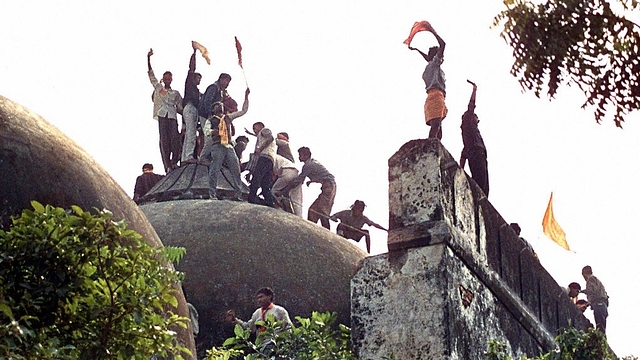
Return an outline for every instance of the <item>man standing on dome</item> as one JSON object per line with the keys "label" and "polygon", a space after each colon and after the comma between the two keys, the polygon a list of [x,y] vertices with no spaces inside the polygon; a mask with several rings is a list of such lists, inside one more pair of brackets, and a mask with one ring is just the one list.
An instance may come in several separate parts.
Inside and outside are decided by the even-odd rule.
{"label": "man standing on dome", "polygon": [[274,161],[276,154],[276,144],[275,139],[270,129],[266,128],[262,122],[257,122],[253,124],[253,131],[256,136],[256,143],[254,152],[254,156],[258,156],[255,168],[252,172],[248,201],[255,204],[261,203],[257,195],[258,188],[260,188],[264,200],[264,204],[270,207],[275,207],[275,198],[271,191],[271,186],[273,182],[273,177]]}
{"label": "man standing on dome", "polygon": [[153,165],[149,163],[145,163],[142,168],[143,174],[137,177],[134,189],[134,194],[133,199],[137,204],[140,198],[144,196],[158,182],[165,176],[153,173]]}
{"label": "man standing on dome", "polygon": [[[198,107],[198,115],[200,118],[200,122],[203,123],[212,116],[213,105],[218,102],[222,102],[228,97],[227,88],[231,80],[231,76],[225,73],[221,73],[217,81],[208,86],[201,98]],[[210,137],[205,136],[203,148],[201,154],[201,158],[204,158],[202,162],[206,163],[209,159],[212,145]],[[234,136],[233,131],[230,131],[231,136]]]}
{"label": "man standing on dome", "polygon": [[182,112],[182,97],[178,91],[171,89],[172,75],[171,71],[166,71],[163,75],[162,80],[158,81],[154,74],[150,61],[151,56],[154,54],[151,48],[147,54],[148,72],[149,79],[154,89],[153,96],[154,108],[153,117],[158,120],[159,127],[160,147],[161,155],[166,174],[176,168],[180,157],[180,143],[177,119],[177,114]]}
{"label": "man standing on dome", "polygon": [[336,230],[337,234],[346,238],[359,242],[364,235],[365,239],[367,253],[370,253],[371,249],[371,243],[369,231],[361,228],[366,224],[382,230],[389,231],[383,227],[372,221],[362,213],[366,206],[364,202],[360,200],[356,200],[349,210],[344,210],[334,214],[329,218],[333,221],[341,220]]}
{"label": "man standing on dome", "polygon": [[303,183],[308,176],[307,186],[314,182],[321,184],[321,192],[318,197],[311,205],[308,210],[308,220],[316,224],[320,220],[322,226],[330,230],[329,218],[336,194],[336,184],[334,176],[319,162],[311,157],[311,150],[307,147],[302,147],[298,149],[299,156],[299,160],[304,163],[301,171],[297,178],[290,182],[281,192],[285,193],[290,190]]}
{"label": "man standing on dome", "polygon": [[224,110],[224,106],[222,102],[216,102],[213,106],[213,113],[210,118],[206,120],[205,125],[203,129],[205,136],[211,144],[209,147],[211,161],[209,165],[209,193],[210,199],[218,199],[217,188],[218,178],[221,169],[224,163],[231,173],[231,179],[229,179],[234,189],[235,193],[233,200],[238,201],[242,201],[242,195],[240,173],[239,161],[233,146],[233,142],[231,132],[232,121],[237,118],[244,115],[248,111],[249,103],[248,97],[250,92],[248,87],[245,92],[245,96],[242,110],[229,114],[225,114]]}
{"label": "man standing on dome", "polygon": [[201,80],[201,74],[195,72],[196,66],[196,54],[197,48],[196,43],[192,41],[193,52],[190,58],[188,74],[185,83],[185,87],[184,98],[182,102],[183,110],[183,121],[185,125],[185,136],[182,149],[181,164],[196,163],[195,153],[197,132],[198,116],[198,107],[201,95],[198,88]]}

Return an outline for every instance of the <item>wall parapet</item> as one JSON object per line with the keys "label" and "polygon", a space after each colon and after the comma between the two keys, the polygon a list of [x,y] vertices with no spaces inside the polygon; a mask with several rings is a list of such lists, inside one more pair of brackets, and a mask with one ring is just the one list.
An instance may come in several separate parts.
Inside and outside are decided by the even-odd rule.
{"label": "wall parapet", "polygon": [[[459,166],[437,139],[411,140],[389,159],[389,228],[388,245],[389,253],[366,259],[352,281],[352,324],[356,346],[362,356],[374,358],[382,352],[399,355],[396,350],[403,346],[384,340],[384,346],[371,345],[381,340],[369,339],[377,322],[384,321],[366,315],[372,310],[361,297],[387,296],[402,301],[402,296],[393,295],[393,283],[407,281],[418,287],[424,287],[428,277],[438,289],[433,289],[415,299],[407,298],[403,301],[424,302],[425,296],[441,299],[431,301],[443,305],[441,309],[423,308],[425,318],[436,319],[430,312],[439,311],[443,313],[442,323],[427,323],[424,330],[444,334],[440,344],[432,343],[430,348],[441,348],[446,358],[457,358],[455,354],[480,355],[486,350],[486,342],[469,347],[465,342],[479,340],[466,337],[465,333],[477,331],[477,326],[486,326],[485,334],[500,337],[509,343],[514,355],[528,354],[532,355],[555,348],[554,337],[559,329],[571,326],[585,330],[589,322],[570,301],[565,292],[545,270],[523,239],[519,238],[488,200],[480,188]],[[411,330],[400,321],[387,319],[384,327]],[[421,275],[416,278],[407,278],[406,273],[409,268]],[[384,301],[376,306],[394,309],[397,305]],[[426,358],[404,353],[403,358]],[[432,259],[424,259],[426,253],[432,254]]]}

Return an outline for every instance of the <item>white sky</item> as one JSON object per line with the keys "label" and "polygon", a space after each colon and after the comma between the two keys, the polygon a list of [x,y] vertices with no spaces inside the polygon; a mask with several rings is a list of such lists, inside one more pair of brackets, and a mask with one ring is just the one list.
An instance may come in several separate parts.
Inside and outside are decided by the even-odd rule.
{"label": "white sky", "polygon": [[[385,226],[388,222],[387,159],[407,141],[428,136],[422,110],[425,94],[421,75],[426,62],[403,44],[414,21],[429,20],[447,43],[443,68],[446,73],[449,115],[443,124],[443,144],[457,160],[461,150],[460,117],[466,108],[471,89],[465,79],[478,83],[477,113],[488,152],[491,191],[489,199],[507,221],[520,223],[522,234],[534,246],[546,268],[563,287],[573,280],[585,285],[579,270],[590,263],[612,297],[607,332],[611,347],[620,355],[640,354],[640,345],[636,340],[640,316],[634,306],[639,295],[637,281],[632,280],[640,250],[637,233],[637,207],[640,197],[637,187],[640,117],[637,112],[628,117],[623,131],[610,121],[596,125],[590,110],[580,110],[583,99],[575,87],[563,87],[553,102],[523,92],[509,72],[512,61],[510,49],[499,36],[499,29],[489,29],[494,16],[503,8],[502,1],[330,1],[314,2],[290,1],[137,1],[5,1],[0,2],[0,93],[38,113],[76,141],[105,168],[130,195],[142,164],[149,161],[161,170],[156,122],[152,118],[151,88],[146,73],[146,52],[153,47],[152,65],[158,76],[168,69],[174,73],[173,88],[183,93],[192,39],[208,47],[213,59],[210,67],[198,56],[197,71],[203,74],[201,92],[223,72],[232,74],[231,95],[241,102],[245,84],[242,71],[238,66],[233,37],[241,39],[247,80],[251,89],[249,113],[235,122],[239,130],[261,120],[274,131],[288,131],[294,152],[300,146],[310,146],[314,156],[336,176],[338,188],[334,211],[345,209],[357,199],[367,202],[366,215]],[[567,252],[543,236],[540,223],[552,190],[554,194],[554,212],[575,253]],[[372,228],[373,254],[386,252],[386,232]],[[412,44],[424,50],[436,43],[431,34],[419,33]],[[320,187],[316,184],[304,189],[306,205],[315,199]]]}

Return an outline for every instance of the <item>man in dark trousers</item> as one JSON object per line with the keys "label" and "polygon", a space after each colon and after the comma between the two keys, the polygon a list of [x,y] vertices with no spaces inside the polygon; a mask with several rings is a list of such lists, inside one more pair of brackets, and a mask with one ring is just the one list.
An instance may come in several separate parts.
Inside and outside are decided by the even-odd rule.
{"label": "man in dark trousers", "polygon": [[467,80],[473,87],[472,93],[469,102],[467,111],[463,114],[461,128],[464,147],[460,159],[460,167],[464,169],[466,161],[468,160],[472,176],[474,180],[484,192],[488,198],[489,192],[489,186],[487,157],[486,148],[479,130],[478,125],[479,121],[478,116],[474,113],[477,87],[475,83]]}
{"label": "man in dark trousers", "polygon": [[134,192],[133,200],[138,204],[140,198],[146,194],[153,186],[165,176],[153,173],[154,166],[149,163],[145,163],[142,168],[143,174],[137,177],[135,185]]}
{"label": "man in dark trousers", "polygon": [[585,290],[580,291],[587,295],[587,300],[592,308],[596,325],[596,329],[600,331],[604,335],[606,335],[606,321],[608,314],[609,298],[604,286],[600,280],[594,276],[591,266],[585,266],[582,270],[582,275],[586,282]]}

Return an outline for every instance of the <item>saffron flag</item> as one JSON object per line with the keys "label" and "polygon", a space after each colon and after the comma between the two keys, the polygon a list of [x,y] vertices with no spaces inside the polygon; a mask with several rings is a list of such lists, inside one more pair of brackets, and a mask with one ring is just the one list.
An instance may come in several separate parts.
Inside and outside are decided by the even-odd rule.
{"label": "saffron flag", "polygon": [[431,26],[429,22],[425,21],[421,21],[419,22],[415,22],[410,32],[409,36],[403,43],[409,46],[412,40],[416,33],[430,29]]}
{"label": "saffron flag", "polygon": [[241,51],[242,53],[242,47],[237,37],[234,36],[235,40],[235,44],[237,52],[238,59],[238,63],[241,68],[243,68],[242,60],[242,56]]}
{"label": "saffron flag", "polygon": [[203,46],[197,42],[196,41],[192,41],[192,45],[195,49],[199,50],[203,58],[205,58],[206,62],[210,65],[210,59],[208,55],[208,50]]}
{"label": "saffron flag", "polygon": [[569,246],[567,242],[565,233],[555,219],[553,214],[552,203],[553,193],[551,193],[548,205],[542,221],[542,225],[544,234],[549,238],[560,246],[567,250],[570,250]]}

